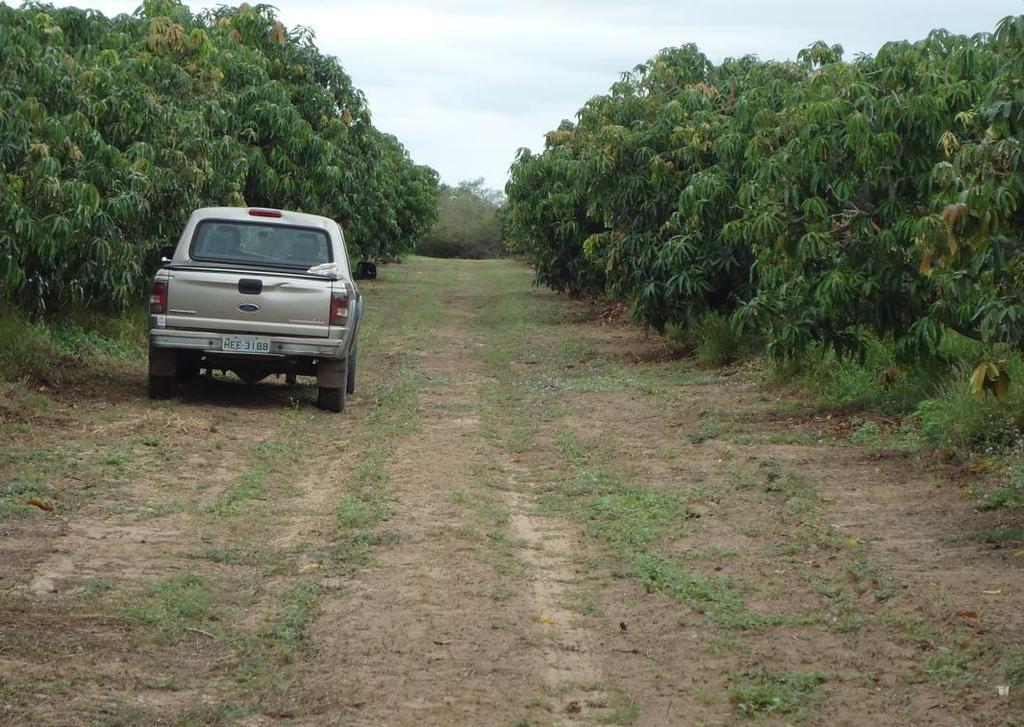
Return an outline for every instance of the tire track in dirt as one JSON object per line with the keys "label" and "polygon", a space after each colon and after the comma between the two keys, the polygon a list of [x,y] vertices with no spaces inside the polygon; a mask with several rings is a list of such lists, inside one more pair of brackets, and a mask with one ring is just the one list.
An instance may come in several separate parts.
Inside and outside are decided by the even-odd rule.
{"label": "tire track in dirt", "polygon": [[543,681],[548,693],[556,695],[567,707],[565,724],[577,724],[574,714],[589,720],[605,711],[611,696],[603,687],[606,676],[596,655],[596,641],[589,629],[579,624],[576,615],[566,608],[565,604],[575,579],[574,545],[569,526],[559,519],[536,517],[534,504],[528,495],[513,491],[508,495],[512,513],[510,520],[512,533],[524,544],[519,554],[529,568],[530,598],[535,615],[533,619],[539,629],[543,629],[541,648]]}
{"label": "tire track in dirt", "polygon": [[[87,431],[93,448],[101,452],[124,448],[125,469],[93,476],[103,478],[90,485],[110,488],[111,494],[77,512],[62,515],[60,532],[41,540],[29,532],[22,547],[33,547],[38,556],[15,588],[46,599],[95,578],[154,579],[181,570],[186,562],[186,552],[192,544],[190,517],[182,511],[159,512],[162,507],[172,511],[183,507],[181,498],[208,497],[227,487],[237,477],[239,456],[232,443],[243,438],[243,427],[231,417],[216,417],[217,425],[198,407],[183,405],[186,415],[144,411],[124,411],[125,416],[112,424],[96,426],[80,421],[76,424]],[[167,460],[152,458],[149,445],[134,441],[133,435],[159,438],[159,446],[167,448]],[[200,435],[224,448],[216,452],[186,452],[196,437]],[[5,546],[12,549],[19,546],[9,541]],[[147,463],[138,466],[136,458]]]}
{"label": "tire track in dirt", "polygon": [[[579,394],[568,422],[576,437],[593,444],[613,442],[621,461],[634,469],[633,478],[651,488],[680,493],[697,484],[710,490],[696,500],[694,533],[679,539],[674,551],[686,554],[688,567],[711,578],[722,571],[746,586],[748,603],[759,612],[822,614],[833,617],[808,626],[781,626],[743,635],[745,653],[724,660],[702,648],[703,676],[677,661],[689,637],[697,645],[715,633],[701,625],[675,630],[666,622],[664,600],[648,597],[632,611],[645,615],[654,657],[676,681],[694,681],[705,695],[726,692],[732,677],[757,668],[811,670],[829,674],[830,694],[814,708],[821,723],[1001,724],[1014,707],[990,685],[1007,679],[1000,658],[1012,664],[1021,647],[1020,611],[1011,597],[1021,566],[1011,553],[970,541],[970,532],[991,528],[1001,514],[978,512],[964,493],[956,470],[918,455],[852,445],[806,425],[785,421],[774,409],[789,402],[758,379],[719,376],[671,387],[677,405],[666,411],[628,390]],[[790,530],[813,527],[817,521],[834,543],[801,542]],[[855,615],[849,625],[836,623],[834,614],[845,610]],[[613,338],[592,326],[587,333],[598,341]],[[697,706],[718,711],[713,720],[728,718],[719,704]],[[806,514],[792,507],[802,502],[813,505]],[[818,444],[793,444],[793,438]],[[628,676],[612,673],[628,685]],[[602,343],[607,357],[611,340]],[[774,486],[773,477],[789,483]]]}
{"label": "tire track in dirt", "polygon": [[[484,347],[476,332],[474,280],[463,267],[453,288],[444,295],[445,315],[416,368],[427,380],[419,391],[420,428],[401,442],[390,460],[393,517],[384,526],[399,539],[377,553],[375,564],[351,584],[356,594],[327,602],[315,634],[321,645],[319,662],[345,698],[344,717],[352,725],[467,725],[508,723],[536,711],[550,696],[578,705],[603,703],[605,694],[587,686],[602,681],[602,673],[593,657],[592,638],[562,606],[564,585],[573,579],[572,542],[565,524],[538,518],[518,476],[507,477],[517,467],[483,431],[481,391],[492,385],[473,352]],[[495,544],[487,533],[476,533],[458,496],[473,489],[471,470],[477,462],[493,457],[502,478],[500,497],[509,511],[507,523],[523,573],[510,576],[495,570]],[[562,723],[574,724],[571,712]]]}

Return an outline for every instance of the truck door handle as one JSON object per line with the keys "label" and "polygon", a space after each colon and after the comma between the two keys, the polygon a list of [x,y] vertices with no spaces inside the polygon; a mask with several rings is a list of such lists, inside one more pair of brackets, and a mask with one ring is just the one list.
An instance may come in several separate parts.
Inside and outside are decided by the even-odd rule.
{"label": "truck door handle", "polygon": [[240,278],[238,282],[238,290],[240,294],[258,295],[262,292],[263,283],[261,279]]}

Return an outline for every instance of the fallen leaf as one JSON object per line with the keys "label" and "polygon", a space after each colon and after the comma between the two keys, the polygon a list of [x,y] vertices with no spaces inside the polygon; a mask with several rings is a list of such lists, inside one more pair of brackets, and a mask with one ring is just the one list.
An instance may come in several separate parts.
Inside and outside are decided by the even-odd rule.
{"label": "fallen leaf", "polygon": [[1009,696],[1010,686],[1008,685],[997,685],[996,688],[997,694],[1002,697],[1005,697]]}
{"label": "fallen leaf", "polygon": [[969,465],[970,471],[977,473],[985,472],[991,470],[993,465],[992,461],[988,459],[981,459]]}
{"label": "fallen leaf", "polygon": [[534,621],[541,624],[550,625],[554,624],[554,620],[550,615],[542,614],[533,618]]}
{"label": "fallen leaf", "polygon": [[34,498],[25,501],[25,504],[36,507],[46,512],[53,512],[54,510],[53,506],[49,504]]}
{"label": "fallen leaf", "polygon": [[992,590],[983,590],[982,593],[986,595],[997,595],[1001,594],[1001,589],[994,589]]}
{"label": "fallen leaf", "polygon": [[974,611],[969,611],[965,610],[956,612],[956,616],[967,619],[978,619],[978,614]]}
{"label": "fallen leaf", "polygon": [[567,713],[574,714],[581,713],[582,709],[579,701],[573,701],[568,704],[566,709]]}
{"label": "fallen leaf", "polygon": [[861,541],[857,538],[850,538],[847,542],[848,546],[853,547],[857,546],[861,544]]}

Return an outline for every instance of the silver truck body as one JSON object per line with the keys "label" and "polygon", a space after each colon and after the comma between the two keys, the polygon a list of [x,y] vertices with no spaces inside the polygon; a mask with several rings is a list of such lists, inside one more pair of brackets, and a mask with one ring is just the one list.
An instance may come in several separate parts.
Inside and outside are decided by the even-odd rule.
{"label": "silver truck body", "polygon": [[150,376],[152,396],[154,377],[158,378],[155,398],[161,398],[160,385],[173,388],[167,378],[186,380],[201,370],[231,370],[247,381],[257,381],[269,374],[317,375],[320,390],[355,386],[346,382],[349,357],[354,358],[362,300],[353,278],[342,230],[332,219],[290,211],[241,208],[203,208],[193,212],[172,255],[154,277],[150,317]]}

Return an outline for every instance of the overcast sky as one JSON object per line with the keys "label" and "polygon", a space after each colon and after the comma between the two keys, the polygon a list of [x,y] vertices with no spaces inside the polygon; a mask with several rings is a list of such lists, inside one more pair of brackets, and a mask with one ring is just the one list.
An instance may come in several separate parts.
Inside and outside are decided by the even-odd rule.
{"label": "overcast sky", "polygon": [[[991,30],[1002,17],[1024,12],[1022,0],[843,0],[726,0],[662,1],[596,0],[540,1],[436,0],[432,2],[281,1],[274,3],[284,24],[312,27],[321,50],[338,56],[358,87],[366,93],[376,126],[399,137],[416,161],[436,168],[447,183],[483,176],[490,187],[502,188],[516,150],[520,147],[541,148],[544,133],[575,113],[589,97],[606,91],[620,72],[641,63],[662,48],[694,41],[713,60],[753,53],[763,58],[793,58],[800,49],[819,39],[844,45],[847,59],[860,52],[874,53],[887,40],[920,39],[937,26],[966,35]],[[136,10],[139,0],[84,0],[56,3],[90,6],[109,15]],[[195,9],[222,3],[188,2]]]}

